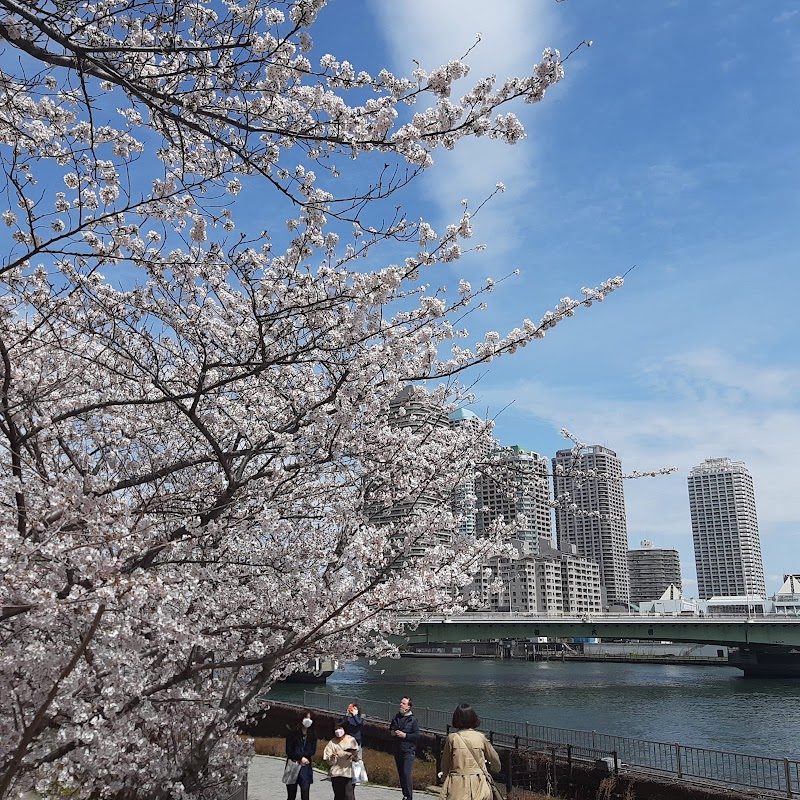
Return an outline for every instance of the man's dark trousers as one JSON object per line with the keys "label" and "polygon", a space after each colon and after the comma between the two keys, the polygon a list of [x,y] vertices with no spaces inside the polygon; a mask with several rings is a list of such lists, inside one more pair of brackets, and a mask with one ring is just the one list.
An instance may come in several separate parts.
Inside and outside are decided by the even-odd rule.
{"label": "man's dark trousers", "polygon": [[401,786],[403,800],[412,800],[413,782],[412,774],[415,757],[415,752],[407,752],[395,753],[395,759]]}

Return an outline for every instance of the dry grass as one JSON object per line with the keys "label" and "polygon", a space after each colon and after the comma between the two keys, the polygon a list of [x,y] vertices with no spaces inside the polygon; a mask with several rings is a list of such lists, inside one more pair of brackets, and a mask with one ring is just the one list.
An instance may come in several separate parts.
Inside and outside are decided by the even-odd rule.
{"label": "dry grass", "polygon": [[[399,787],[399,783],[394,758],[391,754],[364,747],[364,759],[370,783],[383,786]],[[435,761],[419,758],[415,760],[413,776],[415,789],[423,790],[436,784]],[[254,737],[255,753],[262,755],[285,757],[285,739],[278,737]],[[553,800],[552,796],[516,788],[513,794],[514,800]],[[314,766],[326,772],[329,766],[320,759],[325,743],[320,741],[317,757],[314,761]]]}
{"label": "dry grass", "polygon": [[554,800],[553,796],[542,793],[529,791],[524,789],[515,788],[513,794],[513,800]]}

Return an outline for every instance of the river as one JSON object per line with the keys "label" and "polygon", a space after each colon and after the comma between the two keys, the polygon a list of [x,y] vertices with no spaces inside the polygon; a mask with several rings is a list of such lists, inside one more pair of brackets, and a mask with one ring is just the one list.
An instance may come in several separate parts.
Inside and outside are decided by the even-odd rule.
{"label": "river", "polygon": [[714,666],[709,667],[548,661],[534,662],[500,660],[403,658],[382,660],[373,666],[362,660],[347,665],[328,678],[327,686],[277,685],[269,695],[275,699],[303,703],[303,690],[326,691],[355,699],[395,702],[407,694],[417,707],[450,710],[461,702],[470,702],[480,715],[554,727],[593,730],[597,732],[758,755],[800,759],[800,679],[744,679],[738,668]]}

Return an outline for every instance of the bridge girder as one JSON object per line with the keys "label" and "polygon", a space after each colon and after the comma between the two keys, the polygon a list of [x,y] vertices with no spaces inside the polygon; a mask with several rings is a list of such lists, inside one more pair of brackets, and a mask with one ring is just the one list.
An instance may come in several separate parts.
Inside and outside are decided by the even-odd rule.
{"label": "bridge girder", "polygon": [[703,644],[716,644],[755,649],[768,648],[800,648],[800,618],[794,619],[767,617],[696,618],[672,617],[561,617],[557,618],[527,617],[520,615],[470,615],[448,618],[434,618],[420,622],[411,617],[405,619],[404,640],[410,643],[473,641],[507,639],[523,640],[541,636],[556,638],[578,638],[635,639],[646,641],[670,641]]}

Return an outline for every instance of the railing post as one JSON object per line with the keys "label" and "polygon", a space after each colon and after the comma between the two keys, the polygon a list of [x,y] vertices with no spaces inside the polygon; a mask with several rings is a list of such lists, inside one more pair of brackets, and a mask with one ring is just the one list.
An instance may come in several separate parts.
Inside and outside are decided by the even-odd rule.
{"label": "railing post", "polygon": [[567,751],[567,779],[570,784],[572,781],[572,745],[566,745]]}
{"label": "railing post", "polygon": [[552,746],[551,751],[551,764],[552,786],[552,791],[553,795],[557,796],[558,788],[557,776],[556,757],[556,748]]}
{"label": "railing post", "polygon": [[592,743],[592,749],[594,750],[598,749],[596,747],[596,731],[592,729],[591,733]]}
{"label": "railing post", "polygon": [[619,766],[618,753],[616,750],[612,752],[614,763],[614,774],[616,777],[619,773]]}
{"label": "railing post", "polygon": [[786,782],[786,793],[787,798],[792,798],[793,796],[791,781],[791,772],[790,763],[788,758],[783,758]]}
{"label": "railing post", "polygon": [[676,759],[676,763],[677,777],[682,779],[682,772],[681,745],[678,743],[675,744]]}
{"label": "railing post", "polygon": [[512,771],[512,757],[513,751],[509,749],[505,751],[506,759],[506,785],[507,799],[512,797],[513,784]]}

